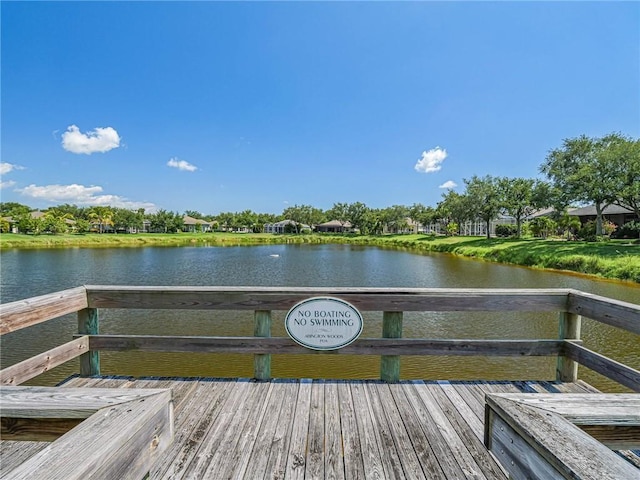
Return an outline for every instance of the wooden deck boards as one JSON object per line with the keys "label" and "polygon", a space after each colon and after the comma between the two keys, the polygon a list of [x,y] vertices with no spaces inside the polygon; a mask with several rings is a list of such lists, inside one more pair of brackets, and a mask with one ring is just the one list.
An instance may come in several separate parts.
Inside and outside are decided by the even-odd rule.
{"label": "wooden deck boards", "polygon": [[[174,394],[175,414],[175,440],[150,473],[150,479],[324,479],[506,479],[506,473],[483,445],[484,411],[484,393],[489,392],[509,392],[582,393],[592,391],[584,382],[558,384],[551,382],[488,382],[406,381],[392,385],[378,381],[280,380],[257,382],[245,379],[87,378],[76,377],[65,383],[63,387],[130,388],[171,388]],[[44,445],[34,442],[4,442],[2,446],[1,467],[5,474]],[[627,458],[633,462],[636,457],[626,451]]]}

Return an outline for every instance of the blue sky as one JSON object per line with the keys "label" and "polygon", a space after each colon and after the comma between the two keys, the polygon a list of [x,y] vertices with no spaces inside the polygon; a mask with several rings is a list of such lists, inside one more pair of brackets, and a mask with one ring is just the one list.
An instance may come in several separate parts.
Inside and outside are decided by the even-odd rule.
{"label": "blue sky", "polygon": [[640,136],[640,2],[6,2],[1,2],[1,200],[42,208],[64,203],[182,211],[196,210],[205,214],[246,210],[280,214],[287,206],[306,204],[328,210],[335,202],[362,202],[372,208],[419,203],[435,206],[448,187],[463,192],[465,178],[484,175],[536,178],[548,151],[560,146],[563,138],[619,132],[634,137]]}

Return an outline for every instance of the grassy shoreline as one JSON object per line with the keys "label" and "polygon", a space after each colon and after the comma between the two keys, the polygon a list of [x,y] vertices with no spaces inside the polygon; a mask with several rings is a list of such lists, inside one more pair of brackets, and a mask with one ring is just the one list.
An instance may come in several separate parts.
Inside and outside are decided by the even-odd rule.
{"label": "grassy shoreline", "polygon": [[18,248],[76,248],[207,245],[214,246],[308,243],[314,244],[327,243],[336,243],[398,248],[405,248],[412,251],[446,253],[500,263],[525,266],[534,268],[562,270],[611,279],[640,283],[640,245],[629,241],[616,241],[593,243],[535,239],[489,239],[477,237],[438,237],[427,235],[394,235],[372,236],[328,235],[290,235],[217,233],[195,234],[180,233],[176,234],[101,234],[71,235],[40,235],[0,234],[0,251]]}

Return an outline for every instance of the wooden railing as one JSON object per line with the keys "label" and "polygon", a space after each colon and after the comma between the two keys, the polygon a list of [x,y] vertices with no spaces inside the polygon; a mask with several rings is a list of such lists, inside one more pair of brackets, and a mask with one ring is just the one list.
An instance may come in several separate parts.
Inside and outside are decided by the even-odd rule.
{"label": "wooden railing", "polygon": [[[576,381],[578,363],[587,367],[635,391],[640,391],[640,372],[586,348],[580,342],[581,316],[640,335],[640,306],[568,289],[433,289],[214,287],[85,286],[33,298],[0,305],[0,334],[4,334],[71,313],[78,313],[78,336],[72,341],[0,371],[0,385],[17,385],[80,355],[80,375],[98,375],[100,371],[99,351],[210,352],[224,352],[254,354],[254,378],[265,380],[271,377],[270,354],[319,353],[299,345],[287,337],[271,337],[272,311],[286,311],[298,302],[316,296],[333,296],[349,302],[361,311],[383,311],[382,338],[361,338],[332,354],[361,354],[381,356],[380,379],[391,382],[400,379],[400,355],[554,356],[558,357],[556,375],[559,381]],[[559,312],[559,337],[555,339],[494,340],[402,338],[403,312],[456,311],[460,312],[489,311],[510,311],[516,319],[518,312]],[[255,325],[254,336],[247,337],[118,335],[99,334],[99,310],[108,308],[129,309],[213,310],[248,310],[254,312]]]}

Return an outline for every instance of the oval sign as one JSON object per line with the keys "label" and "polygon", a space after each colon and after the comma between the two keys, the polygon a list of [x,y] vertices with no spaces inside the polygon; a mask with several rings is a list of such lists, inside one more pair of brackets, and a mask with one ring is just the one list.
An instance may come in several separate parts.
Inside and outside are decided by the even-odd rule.
{"label": "oval sign", "polygon": [[359,311],[352,305],[340,299],[329,297],[315,297],[303,301],[295,305],[287,314],[285,320],[285,325],[287,332],[292,339],[299,344],[310,349],[319,350],[333,350],[341,348],[355,341],[362,332],[363,320]]}

